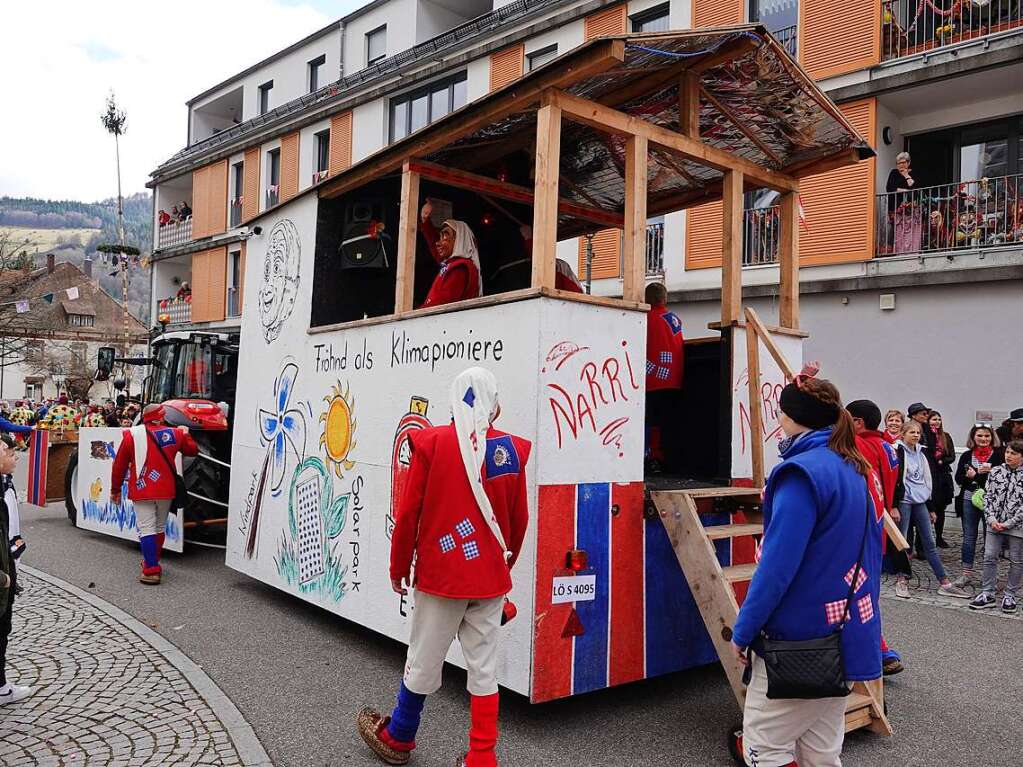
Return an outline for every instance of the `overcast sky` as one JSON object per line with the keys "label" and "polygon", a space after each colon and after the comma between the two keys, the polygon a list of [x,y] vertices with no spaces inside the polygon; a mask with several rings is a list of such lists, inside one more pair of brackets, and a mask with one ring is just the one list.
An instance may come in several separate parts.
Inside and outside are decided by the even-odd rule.
{"label": "overcast sky", "polygon": [[11,0],[3,3],[4,40],[0,48],[4,112],[0,125],[0,195],[93,201],[117,195],[113,140],[99,122],[106,96],[111,89],[128,115],[127,132],[121,139],[122,181],[125,195],[143,190],[150,171],[186,144],[187,99],[345,15],[369,0],[174,0],[158,3],[147,0]]}

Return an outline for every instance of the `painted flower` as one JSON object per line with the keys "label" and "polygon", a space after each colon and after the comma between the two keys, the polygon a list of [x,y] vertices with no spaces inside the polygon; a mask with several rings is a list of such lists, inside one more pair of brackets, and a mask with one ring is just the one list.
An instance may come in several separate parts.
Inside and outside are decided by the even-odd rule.
{"label": "painted flower", "polygon": [[276,412],[259,409],[258,418],[261,437],[269,452],[271,490],[275,495],[279,493],[286,471],[289,452],[294,455],[296,461],[300,461],[304,456],[306,428],[305,416],[301,409],[290,407],[290,401],[299,367],[294,363],[287,363],[275,382],[274,393]]}

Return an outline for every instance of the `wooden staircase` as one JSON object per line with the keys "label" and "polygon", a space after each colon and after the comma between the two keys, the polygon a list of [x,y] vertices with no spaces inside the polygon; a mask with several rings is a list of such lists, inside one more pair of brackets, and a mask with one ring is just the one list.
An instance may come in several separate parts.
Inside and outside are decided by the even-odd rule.
{"label": "wooden staircase", "polygon": [[[718,487],[697,489],[651,491],[650,496],[666,529],[672,546],[723,666],[738,703],[742,708],[746,689],[742,682],[743,667],[733,658],[730,646],[731,633],[739,608],[734,586],[752,579],[756,564],[741,564],[724,567],[720,565],[714,545],[714,541],[762,535],[761,490],[755,488]],[[865,683],[857,682],[847,700],[846,731],[864,728],[890,736],[892,731],[884,711],[883,682],[879,679]],[[731,520],[741,513],[742,519],[729,524],[704,527],[699,513],[728,511]]]}

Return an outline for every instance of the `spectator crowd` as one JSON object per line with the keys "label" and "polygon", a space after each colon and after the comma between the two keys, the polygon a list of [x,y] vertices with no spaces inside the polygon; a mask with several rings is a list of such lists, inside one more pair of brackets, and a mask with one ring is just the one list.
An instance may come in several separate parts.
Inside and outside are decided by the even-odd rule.
{"label": "spectator crowd", "polygon": [[37,402],[27,399],[0,402],[0,433],[10,434],[15,440],[16,449],[27,450],[27,434],[34,429],[59,430],[77,429],[84,427],[132,427],[141,409],[141,404],[120,394],[116,400],[108,399],[98,402],[85,399],[73,399],[64,394],[58,397],[45,399]]}

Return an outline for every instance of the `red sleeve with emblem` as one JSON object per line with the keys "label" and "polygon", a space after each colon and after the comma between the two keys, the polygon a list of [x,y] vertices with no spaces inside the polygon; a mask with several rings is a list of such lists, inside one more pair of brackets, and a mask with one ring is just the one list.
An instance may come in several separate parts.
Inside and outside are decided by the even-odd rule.
{"label": "red sleeve with emblem", "polygon": [[408,579],[415,550],[430,464],[429,448],[418,441],[421,434],[414,433],[409,436],[409,446],[411,453],[411,462],[408,475],[401,496],[391,540],[390,567],[390,579],[395,580]]}
{"label": "red sleeve with emblem", "polygon": [[646,386],[648,391],[682,388],[684,358],[684,341],[680,318],[664,306],[654,307],[648,312],[647,323]]}
{"label": "red sleeve with emblem", "polygon": [[513,567],[520,553],[528,526],[528,492],[525,469],[531,450],[531,442],[520,438],[514,440],[521,464],[521,469],[518,473],[513,500],[509,508],[509,521],[510,535],[507,543],[512,556],[508,562],[509,568]]}

